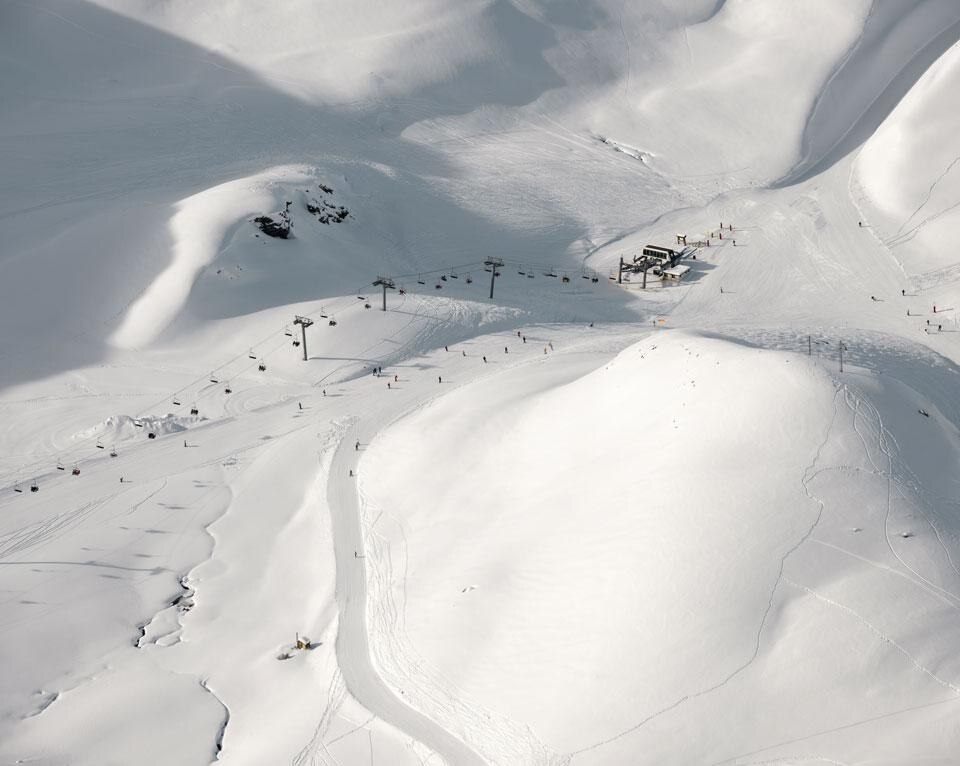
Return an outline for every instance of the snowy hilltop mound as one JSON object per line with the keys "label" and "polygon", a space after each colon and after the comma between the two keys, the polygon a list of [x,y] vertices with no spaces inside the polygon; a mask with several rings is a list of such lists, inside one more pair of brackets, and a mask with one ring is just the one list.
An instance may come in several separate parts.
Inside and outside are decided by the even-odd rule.
{"label": "snowy hilltop mound", "polygon": [[[533,367],[473,384],[404,419],[376,440],[362,466],[366,513],[384,542],[377,555],[406,571],[402,592],[385,586],[369,606],[384,674],[406,688],[409,680],[395,665],[400,657],[423,657],[422,683],[474,700],[478,710],[531,728],[530,751],[583,754],[584,763],[625,763],[642,751],[644,762],[705,762],[771,745],[797,715],[812,732],[880,709],[862,696],[869,688],[883,695],[934,679],[949,691],[960,667],[949,646],[960,634],[953,594],[960,580],[948,560],[902,577],[890,573],[899,560],[914,562],[919,548],[938,554],[937,530],[960,530],[957,520],[924,516],[931,507],[906,484],[913,460],[895,448],[921,421],[907,401],[883,403],[914,413],[896,439],[886,432],[873,404],[834,382],[806,358],[676,332],[658,335],[626,350],[604,367],[581,377],[575,363],[558,380]],[[878,615],[879,590],[901,609],[925,613],[941,625],[942,635],[916,635],[908,622]],[[504,750],[504,738],[477,726],[474,746],[494,763],[527,762],[521,750]],[[868,752],[877,730],[865,726],[862,735],[846,738],[850,754]],[[836,679],[831,669],[842,657],[860,664],[859,677]],[[411,700],[443,721],[442,693]],[[402,606],[403,622],[392,626],[382,617]],[[767,726],[757,731],[752,715],[766,710]],[[922,672],[896,660],[907,654]],[[830,606],[840,597],[850,608]]]}

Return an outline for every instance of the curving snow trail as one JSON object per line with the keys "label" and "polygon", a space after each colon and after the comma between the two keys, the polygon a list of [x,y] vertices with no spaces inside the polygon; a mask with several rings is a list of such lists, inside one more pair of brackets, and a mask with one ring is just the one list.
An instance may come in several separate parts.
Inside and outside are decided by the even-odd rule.
{"label": "curving snow trail", "polygon": [[[347,689],[367,709],[385,721],[418,740],[441,756],[446,763],[482,766],[486,762],[464,743],[438,724],[405,703],[383,681],[372,664],[367,635],[366,614],[367,583],[364,561],[355,555],[363,550],[363,540],[359,517],[359,500],[355,477],[350,477],[350,470],[355,461],[345,433],[332,459],[328,487],[336,562],[336,598],[339,614],[339,627],[336,643],[336,655]],[[373,424],[366,422],[364,426],[378,430]]]}

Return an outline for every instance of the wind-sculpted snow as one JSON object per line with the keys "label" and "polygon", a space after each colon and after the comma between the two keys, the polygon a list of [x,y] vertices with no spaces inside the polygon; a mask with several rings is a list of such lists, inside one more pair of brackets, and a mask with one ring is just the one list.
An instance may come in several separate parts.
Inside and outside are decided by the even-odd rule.
{"label": "wind-sculpted snow", "polygon": [[960,6],[950,0],[889,0],[874,3],[864,25],[862,33],[831,75],[814,103],[803,130],[799,162],[785,175],[773,184],[775,188],[796,184],[820,174],[866,141],[877,129],[933,63],[960,39]]}

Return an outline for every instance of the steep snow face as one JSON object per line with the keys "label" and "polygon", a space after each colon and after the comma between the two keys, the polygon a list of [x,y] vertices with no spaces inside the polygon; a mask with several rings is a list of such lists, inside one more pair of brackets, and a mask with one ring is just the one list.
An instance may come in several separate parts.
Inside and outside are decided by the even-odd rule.
{"label": "steep snow face", "polygon": [[960,6],[950,0],[888,0],[882,3],[871,3],[861,31],[848,51],[842,57],[819,93],[804,126],[799,162],[777,185],[784,186],[807,180],[823,172],[866,141],[897,104],[931,65],[960,38]]}
{"label": "steep snow face", "polygon": [[943,281],[955,281],[960,274],[957,256],[951,246],[960,222],[960,211],[957,201],[960,196],[960,141],[956,128],[956,94],[960,85],[960,47],[954,46],[933,65],[864,146],[855,165],[855,179],[863,196],[864,215],[878,237],[892,250],[908,273],[916,278],[920,287],[932,287]]}

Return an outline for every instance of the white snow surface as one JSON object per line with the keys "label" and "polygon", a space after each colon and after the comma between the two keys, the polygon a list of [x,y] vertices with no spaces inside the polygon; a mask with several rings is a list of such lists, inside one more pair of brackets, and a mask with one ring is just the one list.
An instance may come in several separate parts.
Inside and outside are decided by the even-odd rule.
{"label": "white snow surface", "polygon": [[[960,531],[957,276],[950,235],[957,222],[957,72],[960,6],[949,0],[638,0],[493,0],[381,2],[0,1],[0,762],[58,764],[540,764],[955,763],[960,747]],[[678,285],[615,272],[649,243],[671,245],[686,234],[689,272]],[[290,238],[268,238],[253,219],[290,208]]]}

